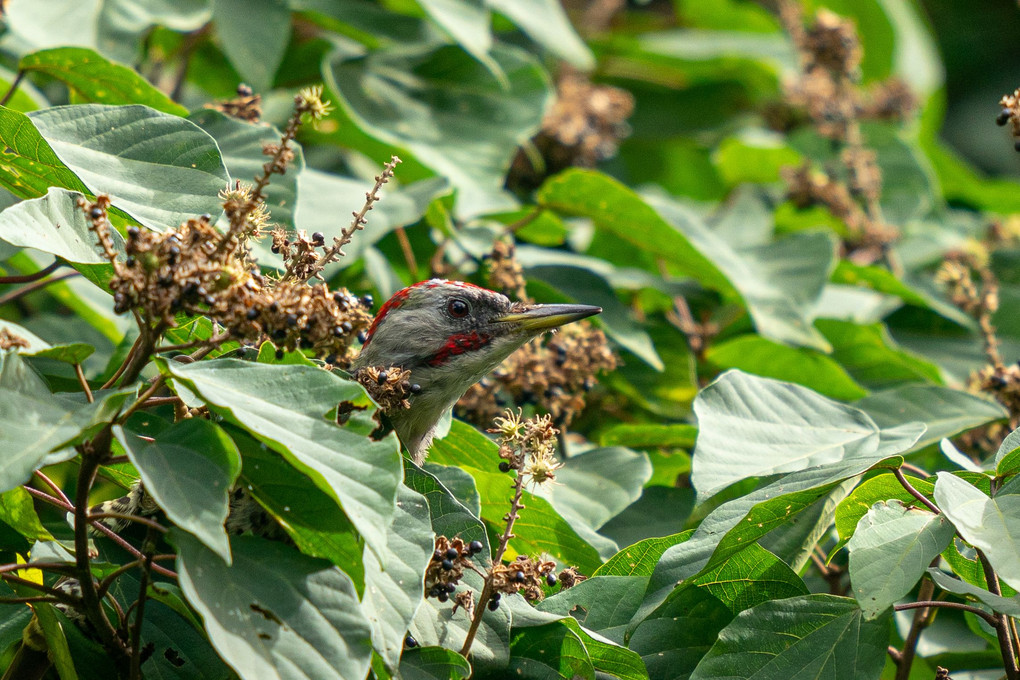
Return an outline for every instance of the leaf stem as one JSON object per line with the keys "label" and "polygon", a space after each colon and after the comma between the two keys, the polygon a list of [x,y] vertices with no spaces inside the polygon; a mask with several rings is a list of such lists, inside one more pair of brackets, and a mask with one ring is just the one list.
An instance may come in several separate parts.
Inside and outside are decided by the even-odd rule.
{"label": "leaf stem", "polygon": [[46,279],[35,281],[29,284],[0,296],[0,306],[6,304],[54,283],[74,277],[79,275],[77,271],[71,271]]}
{"label": "leaf stem", "polygon": [[892,470],[898,481],[910,494],[916,498],[930,510],[937,515],[941,512],[937,506],[921,493],[914,488],[905,477],[899,467],[894,467]]}
{"label": "leaf stem", "polygon": [[926,576],[922,581],[918,593],[918,601],[907,605],[898,605],[893,609],[900,610],[916,608],[909,631],[904,643],[903,649],[899,657],[895,680],[905,680],[909,678],[911,669],[920,635],[925,627],[928,610],[935,606],[946,606],[950,608],[964,608],[976,610],[984,614],[978,608],[967,605],[960,607],[955,607],[955,603],[934,601],[931,599],[934,593],[934,582]]}
{"label": "leaf stem", "polygon": [[77,377],[81,385],[89,403],[94,403],[94,397],[90,387],[84,375],[82,367],[80,363],[74,363],[73,366]]}
{"label": "leaf stem", "polygon": [[45,277],[64,264],[61,260],[56,260],[51,264],[43,269],[31,274],[6,276],[0,276],[0,284],[5,284],[28,283],[36,281]]}
{"label": "leaf stem", "polygon": [[20,69],[17,73],[15,78],[8,89],[0,100],[0,106],[6,106],[18,88],[25,75],[25,71]]}
{"label": "leaf stem", "polygon": [[[1017,666],[1016,654],[1014,649],[1007,616],[1003,614],[994,614],[994,622],[989,622],[995,627],[1006,674],[1007,680],[1020,680],[1020,671]],[[977,556],[982,566],[988,589],[993,595],[1002,596],[998,578],[995,572],[983,551],[977,550]]]}

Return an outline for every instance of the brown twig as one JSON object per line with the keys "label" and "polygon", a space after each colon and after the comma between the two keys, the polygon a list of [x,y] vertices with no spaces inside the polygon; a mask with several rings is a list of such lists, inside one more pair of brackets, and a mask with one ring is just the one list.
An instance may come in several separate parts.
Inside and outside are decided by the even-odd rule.
{"label": "brown twig", "polygon": [[893,472],[899,482],[910,494],[916,498],[930,510],[936,514],[941,514],[939,508],[922,494],[913,487],[905,477],[900,469],[897,467],[892,469]]}
{"label": "brown twig", "polygon": [[965,607],[979,611],[980,609],[966,605],[955,607],[956,603],[943,602],[931,600],[934,590],[934,582],[929,578],[925,577],[920,585],[917,602],[894,606],[895,610],[916,609],[912,620],[910,629],[905,639],[898,665],[895,680],[908,680],[917,645],[920,635],[924,628],[929,608],[936,606],[947,606],[951,608],[961,608]]}
{"label": "brown twig", "polygon": [[0,285],[8,284],[27,283],[34,282],[47,276],[58,268],[65,264],[61,260],[57,260],[43,269],[31,274],[7,276],[0,276]]}
{"label": "brown twig", "polygon": [[107,518],[118,519],[144,525],[152,529],[161,533],[167,533],[168,529],[154,521],[144,517],[124,513],[112,512],[102,512],[98,513],[90,513],[87,518],[91,521]]}
{"label": "brown twig", "polygon": [[6,304],[54,283],[78,276],[78,271],[68,272],[46,279],[35,281],[29,284],[0,296],[0,306]]}
{"label": "brown twig", "polygon": [[[1006,674],[1007,680],[1018,680],[1020,673],[1017,666],[1016,653],[1014,649],[1007,616],[1003,614],[994,614],[994,621],[988,622],[995,627]],[[977,550],[977,556],[982,566],[988,590],[994,595],[1001,596],[1001,591],[998,578],[988,559],[981,550]]]}
{"label": "brown twig", "polygon": [[24,70],[19,70],[17,73],[15,78],[8,89],[0,100],[0,106],[6,106],[18,88],[25,75]]}
{"label": "brown twig", "polygon": [[969,612],[981,617],[991,625],[995,626],[995,616],[990,614],[979,608],[967,604],[938,600],[920,600],[915,602],[894,605],[894,610],[899,611],[914,609],[921,609],[922,616],[924,609],[935,607],[957,609]]}
{"label": "brown twig", "polygon": [[34,475],[36,476],[46,484],[66,505],[69,510],[73,505],[68,497],[64,493],[56,483],[39,470],[35,470]]}
{"label": "brown twig", "polygon": [[89,403],[94,403],[94,397],[90,387],[84,375],[82,367],[80,363],[74,363],[73,366],[77,377],[81,385]]}
{"label": "brown twig", "polygon": [[419,272],[415,256],[412,247],[405,230],[403,227],[396,227],[395,232],[404,257],[413,281],[419,280]]}
{"label": "brown twig", "polygon": [[[515,522],[519,516],[519,512],[525,507],[521,502],[524,489],[524,479],[523,468],[526,457],[522,455],[517,470],[517,475],[514,485],[514,496],[510,510],[504,517],[506,524],[503,532],[500,537],[496,554],[492,561],[494,565],[500,563],[511,539],[514,535],[512,531]],[[493,593],[492,580],[492,574],[491,569],[486,576],[464,643],[460,651],[461,655],[467,657],[476,635],[485,611]]]}

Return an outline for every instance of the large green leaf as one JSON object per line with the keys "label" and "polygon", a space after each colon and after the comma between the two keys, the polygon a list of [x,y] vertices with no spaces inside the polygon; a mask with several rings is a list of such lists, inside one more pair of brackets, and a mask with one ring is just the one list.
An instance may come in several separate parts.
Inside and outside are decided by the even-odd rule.
{"label": "large green leaf", "polygon": [[362,608],[372,627],[373,647],[391,669],[397,668],[408,628],[422,600],[424,592],[423,575],[434,551],[434,534],[431,526],[429,507],[425,497],[402,484],[398,489],[397,508],[388,535],[386,559],[382,563],[370,550],[364,552],[365,578],[365,591]]}
{"label": "large green leaf", "polygon": [[[193,122],[143,106],[89,105],[55,107],[31,113],[31,121],[49,144],[57,157],[95,193],[109,193],[115,204],[146,225],[159,230],[176,226],[182,221],[204,213],[217,215],[222,211],[217,193],[225,188],[229,179],[215,141]],[[63,182],[52,182],[60,186],[78,189]]]}
{"label": "large green leaf", "polygon": [[[76,203],[83,194],[51,186],[43,196],[15,204],[0,213],[0,239],[22,248],[34,248],[75,263],[95,264],[108,262],[99,249],[97,237],[89,229],[90,221]],[[123,239],[116,230],[110,229],[109,234],[117,251],[123,251]]]}
{"label": "large green leaf", "polygon": [[20,198],[33,198],[45,195],[50,187],[60,187],[87,194],[88,188],[61,160],[30,119],[26,115],[4,107],[0,107],[0,140],[5,146],[4,162],[0,166],[0,185]]}
{"label": "large green leaf", "polygon": [[417,0],[418,4],[428,13],[429,17],[445,31],[470,54],[483,63],[489,61],[489,52],[493,45],[493,38],[490,28],[491,16],[485,0]]}
{"label": "large green leaf", "polygon": [[126,393],[116,393],[108,399],[99,396],[94,404],[63,394],[52,394],[43,381],[16,352],[0,351],[0,450],[5,451],[0,461],[0,492],[9,490],[27,481],[33,471],[45,464],[50,464],[73,458],[77,453],[69,447],[85,430],[112,417],[126,397]]}
{"label": "large green leaf", "polygon": [[1020,495],[1001,495],[991,498],[967,482],[948,472],[938,472],[934,495],[937,505],[953,524],[965,540],[984,553],[1000,578],[1014,588],[1020,588]]}
{"label": "large green leaf", "polygon": [[703,390],[695,400],[694,409],[699,421],[699,432],[693,460],[692,481],[702,500],[736,481],[750,477],[790,472],[849,459],[867,457],[877,461],[885,455],[879,451],[879,426],[863,411],[829,400],[801,386],[756,377],[730,370]]}
{"label": "large green leaf", "polygon": [[527,52],[499,43],[488,53],[505,77],[503,82],[457,47],[447,46],[437,48],[408,45],[368,53],[336,52],[324,66],[325,77],[332,90],[340,95],[342,104],[361,129],[390,144],[409,149],[423,164],[447,178],[458,191],[457,212],[461,218],[513,207],[514,202],[503,189],[504,176],[518,145],[528,139],[537,129],[552,91],[544,72]]}
{"label": "large green leaf", "polygon": [[212,0],[212,16],[223,51],[239,74],[257,91],[269,89],[283,56],[290,37],[290,10],[286,0]]}
{"label": "large green leaf", "polygon": [[133,69],[111,61],[91,49],[79,47],[61,47],[34,52],[21,58],[18,69],[28,72],[40,72],[63,82],[81,99],[87,102],[118,105],[141,104],[166,113],[185,117],[188,111],[154,87]]}
{"label": "large green leaf", "polygon": [[231,561],[228,538],[223,525],[229,513],[228,494],[241,469],[241,461],[236,445],[218,426],[208,421],[196,418],[182,421],[159,433],[151,443],[118,426],[114,428],[114,434],[139,472],[147,490],[174,523],[194,535],[229,565]]}
{"label": "large green leaf", "polygon": [[590,71],[594,66],[594,59],[592,53],[575,31],[561,3],[556,0],[486,0],[487,5],[510,19],[533,40],[555,55],[583,71]]}
{"label": "large green leaf", "polygon": [[646,454],[637,452],[621,447],[610,447],[591,450],[567,459],[563,467],[556,472],[557,483],[548,488],[548,495],[537,488],[534,493],[548,498],[562,515],[568,511],[581,519],[597,530],[641,496],[643,486],[649,479],[652,471]]}
{"label": "large green leaf", "polygon": [[[890,472],[874,476],[861,483],[837,506],[834,519],[837,532],[840,538],[840,545],[845,544],[853,534],[862,518],[867,515],[875,504],[883,501],[898,500],[906,503],[917,501]],[[918,491],[930,498],[935,484],[926,480],[904,475],[908,482]]]}
{"label": "large green leaf", "polygon": [[705,359],[719,370],[738,369],[747,373],[788,381],[802,385],[830,398],[842,400],[853,400],[865,396],[866,392],[835,360],[814,350],[786,346],[756,335],[744,335],[731,340],[711,344],[705,354]]}
{"label": "large green leaf", "polygon": [[471,676],[471,667],[467,660],[454,651],[436,646],[413,648],[406,650],[401,657],[399,671],[399,677],[403,680],[460,680]]}
{"label": "large green leaf", "polygon": [[[282,134],[274,127],[247,123],[211,109],[201,109],[187,118],[215,139],[230,177],[250,184],[263,174],[263,166],[270,158],[263,153],[264,145],[273,143],[279,144]],[[294,159],[288,163],[287,172],[282,175],[274,175],[271,182],[264,191],[273,221],[289,228],[294,228],[294,213],[297,205],[298,179],[305,167],[303,152],[299,146],[292,144]]]}
{"label": "large green leaf", "polygon": [[595,668],[579,635],[562,624],[557,622],[542,626],[527,628],[513,633],[510,649],[511,655],[507,672],[512,677],[520,677],[563,680],[595,680]]}
{"label": "large green leaf", "polygon": [[371,653],[371,629],[360,608],[354,587],[349,577],[328,562],[302,555],[287,545],[250,536],[232,537],[233,565],[227,566],[218,556],[188,534],[176,531],[173,536],[178,549],[177,569],[182,587],[189,601],[202,616],[211,641],[226,662],[245,680],[324,680],[338,677],[363,678],[368,671]]}
{"label": "large green leaf", "polygon": [[880,388],[906,382],[941,382],[940,372],[936,366],[897,347],[883,324],[860,325],[846,321],[831,319],[817,319],[815,325],[833,346],[832,358],[839,362],[854,379],[869,387]]}
{"label": "large green leaf", "polygon": [[896,500],[876,503],[860,522],[848,543],[850,576],[856,598],[867,619],[873,619],[890,608],[895,602],[909,593],[925,572],[930,562],[947,547],[955,532],[953,525],[944,517],[919,508],[908,508]]}
{"label": "large green leaf", "polygon": [[[11,347],[12,350],[23,356],[27,356],[51,359],[73,364],[80,364],[94,352],[95,348],[85,343],[74,343],[62,344],[54,346],[40,338],[27,329],[11,322],[0,319],[0,328],[28,343],[27,347]],[[2,222],[2,214],[0,214],[0,222]]]}
{"label": "large green leaf", "polygon": [[921,385],[913,384],[892,388],[871,394],[855,403],[856,407],[868,413],[881,428],[891,428],[910,422],[923,423],[927,428],[923,437],[915,444],[916,449],[975,427],[1006,417],[1006,412],[998,403],[967,392],[934,385]]}
{"label": "large green leaf", "polygon": [[766,602],[743,612],[719,634],[719,638],[690,677],[695,680],[750,678],[761,680],[787,680],[792,677],[851,677],[861,680],[877,680],[883,667],[888,641],[888,620],[866,621],[854,600],[827,595],[807,595]]}
{"label": "large green leaf", "polygon": [[648,583],[648,576],[622,576],[607,575],[589,579],[568,589],[563,590],[538,604],[539,611],[574,617],[585,627],[619,644],[624,644],[629,623],[640,605]]}
{"label": "large green leaf", "polygon": [[668,536],[645,539],[628,547],[623,549],[616,555],[611,558],[596,571],[592,576],[650,576],[665,550],[687,539],[690,535],[690,531]]}
{"label": "large green leaf", "polygon": [[269,446],[279,451],[293,465],[313,479],[317,486],[335,498],[369,545],[381,556],[387,541],[386,531],[394,514],[397,489],[401,479],[401,464],[395,438],[373,441],[322,417],[343,401],[365,399],[361,386],[316,368],[301,366],[275,366],[227,359],[183,365],[169,362],[168,373],[204,399],[211,409],[247,430]]}

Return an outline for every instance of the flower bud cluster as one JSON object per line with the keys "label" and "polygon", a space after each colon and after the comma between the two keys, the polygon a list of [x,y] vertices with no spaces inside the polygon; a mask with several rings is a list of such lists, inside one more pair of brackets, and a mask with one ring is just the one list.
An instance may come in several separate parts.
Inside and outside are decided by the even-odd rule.
{"label": "flower bud cluster", "polygon": [[523,421],[520,408],[515,414],[511,409],[506,409],[503,416],[493,419],[494,427],[487,430],[499,436],[499,456],[503,461],[500,465],[501,471],[518,470],[530,483],[539,484],[555,481],[555,472],[563,465],[555,459],[555,444],[559,430],[553,426],[551,415],[535,416]]}
{"label": "flower bud cluster", "polygon": [[400,409],[410,408],[410,398],[421,392],[421,386],[410,382],[411,371],[397,367],[381,367],[367,366],[356,371],[353,376],[366,390],[383,411],[388,413]]}

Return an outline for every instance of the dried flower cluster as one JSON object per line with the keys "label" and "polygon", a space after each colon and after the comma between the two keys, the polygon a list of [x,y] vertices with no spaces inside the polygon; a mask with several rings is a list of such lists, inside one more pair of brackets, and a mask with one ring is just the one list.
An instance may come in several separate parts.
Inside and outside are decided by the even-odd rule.
{"label": "dried flower cluster", "polygon": [[[295,98],[294,111],[278,143],[268,144],[262,150],[269,158],[252,186],[239,183],[220,194],[229,227],[222,235],[212,224],[207,214],[160,234],[131,226],[127,231],[126,258],[121,260],[113,244],[108,214],[111,199],[102,195],[94,202],[80,201],[105,257],[113,264],[115,274],[110,283],[117,313],[133,311],[154,327],[153,337],[175,324],[177,314],[204,315],[225,328],[234,339],[251,342],[269,338],[279,347],[293,351],[302,348],[343,367],[354,359],[353,345],[371,325],[370,299],[357,297],[344,289],[331,292],[325,284],[309,285],[305,282],[318,275],[326,264],[343,255],[342,247],[365,222],[365,214],[379,198],[378,190],[392,175],[398,159],[392,159],[368,196],[364,207],[330,247],[320,232],[308,237],[302,230],[289,237],[281,227],[273,230],[273,250],[281,254],[288,269],[278,281],[262,275],[250,256],[248,241],[261,235],[270,218],[264,193],[273,175],[284,174],[294,158],[293,141],[304,118],[318,120],[329,112],[329,104],[321,100],[321,88],[305,88]],[[227,335],[209,339],[222,341]]]}
{"label": "dried flower cluster", "polygon": [[29,342],[23,338],[11,332],[6,328],[0,328],[0,350],[27,348],[30,346]]}
{"label": "dried flower cluster", "polygon": [[445,602],[455,593],[457,585],[463,576],[465,569],[476,569],[471,559],[485,549],[481,541],[472,541],[469,545],[459,538],[450,539],[444,536],[437,536],[435,540],[435,550],[425,572],[425,589],[426,597],[435,597],[441,602]]}
{"label": "dried flower cluster", "polygon": [[566,68],[558,78],[556,99],[543,119],[540,131],[532,140],[534,150],[541,158],[540,163],[522,150],[515,159],[508,184],[525,188],[537,186],[544,177],[573,166],[594,167],[598,162],[614,157],[621,141],[631,133],[627,121],[634,111],[634,98],[628,91],[616,87],[592,84],[588,75]]}
{"label": "dried flower cluster", "polygon": [[1005,126],[1009,123],[1014,142],[1014,146],[1017,151],[1020,151],[1020,89],[1017,89],[1011,94],[1004,95],[999,102],[1001,109],[996,119],[998,126]]}
{"label": "dried flower cluster", "polygon": [[[797,111],[803,111],[818,133],[844,145],[840,158],[843,171],[815,168],[809,162],[799,168],[787,169],[782,173],[788,185],[788,196],[800,207],[820,204],[846,223],[848,230],[845,246],[849,258],[860,264],[870,264],[888,256],[888,246],[898,238],[898,230],[884,220],[880,205],[882,178],[875,152],[864,147],[859,120],[866,118],[903,120],[915,109],[912,95],[902,81],[891,79],[869,90],[860,87],[861,45],[852,22],[821,8],[810,25],[805,26],[800,5],[792,0],[777,0],[779,18],[798,51],[800,67],[798,76],[785,84],[786,105]],[[787,115],[785,123],[774,120],[783,128],[795,117]]]}
{"label": "dried flower cluster", "polygon": [[371,366],[362,368],[352,375],[366,390],[383,411],[388,413],[400,409],[410,408],[409,398],[421,392],[421,387],[417,384],[412,384],[409,380],[411,372],[398,367],[376,367]]}
{"label": "dried flower cluster", "polygon": [[254,94],[251,87],[243,83],[238,85],[236,98],[219,102],[209,107],[224,113],[228,116],[252,123],[260,122],[262,116],[261,95]]}
{"label": "dried flower cluster", "polygon": [[[459,401],[456,408],[459,415],[480,426],[484,426],[499,414],[510,400],[517,406],[534,403],[541,409],[551,414],[558,425],[568,426],[586,404],[584,395],[595,386],[597,373],[615,370],[618,363],[602,332],[585,320],[561,328],[555,333],[529,343],[510,356],[491,374],[471,387]],[[489,282],[494,289],[513,294],[524,303],[533,302],[526,294],[522,270],[514,255],[513,242],[497,241],[491,254]]]}
{"label": "dried flower cluster", "polygon": [[506,409],[503,416],[493,419],[494,427],[487,431],[499,435],[499,456],[503,461],[500,465],[500,469],[505,472],[515,468],[524,476],[527,482],[541,484],[555,480],[555,472],[563,465],[555,460],[555,444],[559,430],[553,427],[551,415],[535,416],[524,420],[520,409],[515,413],[510,409]]}
{"label": "dried flower cluster", "polygon": [[512,563],[493,565],[491,572],[491,587],[496,593],[507,594],[521,593],[529,601],[541,601],[545,596],[543,586],[553,586],[559,581],[554,573],[556,562],[535,560],[525,555],[519,555]]}

